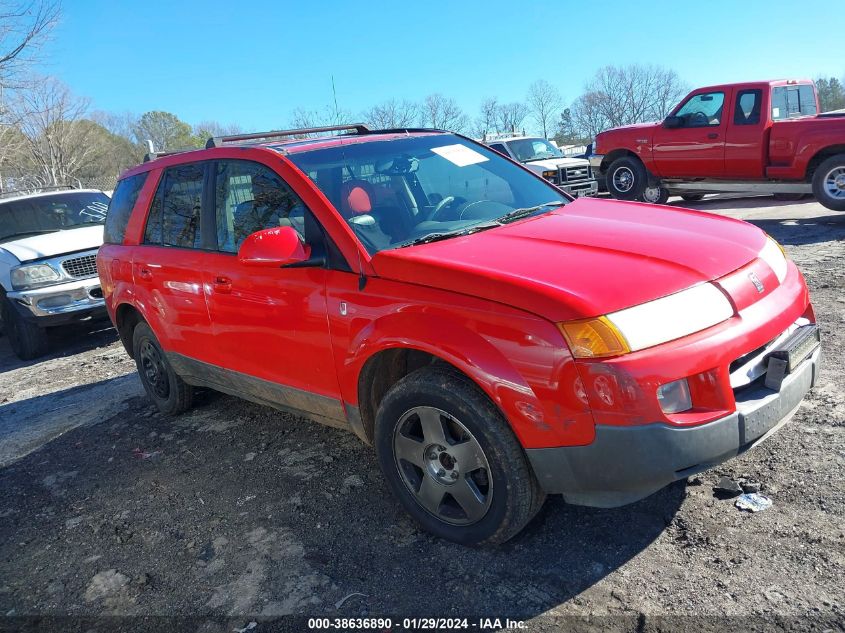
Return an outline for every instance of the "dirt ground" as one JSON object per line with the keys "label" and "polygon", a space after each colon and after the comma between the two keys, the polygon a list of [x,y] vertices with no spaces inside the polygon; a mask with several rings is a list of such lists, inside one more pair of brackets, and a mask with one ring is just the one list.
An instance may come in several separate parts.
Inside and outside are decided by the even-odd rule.
{"label": "dirt ground", "polygon": [[[0,631],[24,626],[28,616],[165,616],[229,618],[190,624],[190,630],[234,630],[274,616],[392,617],[395,623],[408,616],[470,617],[470,627],[482,617],[522,619],[529,630],[551,630],[588,623],[605,630],[658,631],[671,620],[683,629],[693,628],[690,616],[704,617],[694,628],[717,630],[727,623],[798,630],[845,630],[845,298],[845,214],[830,212],[814,202],[778,203],[769,198],[716,198],[685,206],[751,220],[779,240],[806,276],[823,331],[824,355],[821,379],[790,423],[764,444],[689,483],[679,482],[629,507],[607,510],[572,507],[553,497],[525,532],[499,548],[471,549],[440,541],[420,531],[389,495],[372,452],[351,435],[217,393],[203,393],[195,410],[175,418],[159,416],[144,396],[133,365],[107,323],[53,333],[50,356],[35,362],[18,362],[0,336]],[[758,480],[774,506],[753,515],[714,495],[713,487],[722,475]],[[308,630],[305,620],[276,620],[298,630]]]}

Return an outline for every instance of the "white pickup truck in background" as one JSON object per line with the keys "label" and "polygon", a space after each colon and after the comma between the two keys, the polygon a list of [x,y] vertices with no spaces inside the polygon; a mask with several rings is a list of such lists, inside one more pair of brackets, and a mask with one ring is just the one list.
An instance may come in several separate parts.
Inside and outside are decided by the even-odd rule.
{"label": "white pickup truck in background", "polygon": [[539,137],[508,135],[487,136],[483,141],[489,147],[522,164],[574,197],[593,196],[598,193],[598,186],[588,159],[568,157],[563,154],[558,147],[546,139]]}
{"label": "white pickup truck in background", "polygon": [[44,191],[37,193],[8,193],[0,195],[0,315],[4,332],[14,353],[24,361],[45,354],[48,346],[46,329],[72,322],[107,316],[96,266],[96,254],[103,241],[103,226],[110,199],[103,191],[68,189],[61,191]]}

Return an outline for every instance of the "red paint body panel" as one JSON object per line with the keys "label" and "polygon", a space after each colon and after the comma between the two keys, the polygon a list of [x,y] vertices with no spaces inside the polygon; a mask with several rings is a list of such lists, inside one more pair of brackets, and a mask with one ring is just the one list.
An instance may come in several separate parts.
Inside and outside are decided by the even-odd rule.
{"label": "red paint body panel", "polygon": [[[406,348],[427,352],[460,369],[476,383],[501,410],[527,449],[591,444],[597,423],[619,425],[659,422],[682,425],[704,422],[717,411],[731,411],[735,404],[726,381],[729,362],[776,336],[800,315],[813,315],[805,284],[793,264],[784,283],[779,285],[768,266],[756,259],[767,238],[760,230],[746,223],[699,212],[584,198],[548,213],[472,235],[370,255],[316,185],[278,151],[261,146],[215,148],[163,158],[134,168],[123,177],[149,170],[150,175],[138,199],[122,245],[105,244],[97,255],[108,311],[114,321],[121,306],[132,306],[149,322],[165,350],[356,407],[361,373],[366,361],[385,349]],[[258,161],[277,172],[299,195],[334,242],[352,270],[245,266],[234,254],[142,245],[147,211],[163,168],[189,161],[227,158]],[[734,303],[736,316],[703,332],[632,354],[599,362],[575,361],[555,323],[560,321],[603,314],[642,303],[715,279]],[[655,387],[689,375],[697,409],[668,418],[659,410]],[[354,139],[313,139],[285,144],[286,153],[349,142],[366,142],[372,135]],[[752,270],[767,287],[756,297],[742,281]],[[597,382],[615,394],[610,405],[596,395]]]}
{"label": "red paint body panel", "polygon": [[[700,88],[693,91],[673,110],[672,115],[691,97],[705,92],[722,91],[726,97],[719,126],[667,129],[662,122],[614,128],[601,133],[596,138],[595,153],[606,156],[625,151],[637,154],[651,173],[660,178],[745,180],[759,182],[767,179],[804,182],[811,159],[827,148],[845,146],[845,117],[806,116],[794,119],[772,120],[771,89],[788,85],[810,84],[810,80],[778,81],[729,84]],[[753,125],[734,125],[735,100],[742,90],[759,89],[762,93],[760,121]]]}

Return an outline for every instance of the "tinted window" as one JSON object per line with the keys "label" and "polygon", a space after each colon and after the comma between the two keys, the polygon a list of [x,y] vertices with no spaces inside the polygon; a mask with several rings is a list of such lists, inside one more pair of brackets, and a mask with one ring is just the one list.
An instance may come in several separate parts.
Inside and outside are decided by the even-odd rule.
{"label": "tinted window", "polygon": [[200,224],[203,178],[203,164],[187,164],[167,169],[163,175],[152,204],[145,233],[145,243],[192,248],[200,248]]}
{"label": "tinted window", "polygon": [[758,89],[740,91],[737,95],[734,117],[734,123],[738,125],[753,125],[759,123],[762,97],[762,90]]}
{"label": "tinted window", "polygon": [[496,143],[498,144],[492,144],[490,145],[491,149],[492,149],[508,157],[510,157],[504,145],[500,144]]}
{"label": "tinted window", "polygon": [[147,176],[147,172],[121,180],[117,185],[108,208],[104,229],[104,243],[121,244],[124,238],[126,227],[136,202]]}
{"label": "tinted window", "polygon": [[817,111],[814,88],[810,84],[776,87],[772,89],[772,120],[780,120],[800,116],[815,115]]}
{"label": "tinted window", "polygon": [[302,202],[290,188],[275,172],[264,166],[254,162],[233,160],[219,162],[216,169],[215,194],[217,241],[219,250],[235,253],[247,236],[262,229],[283,226],[293,226],[305,239],[305,208]]}
{"label": "tinted window", "polygon": [[52,233],[60,230],[74,228],[87,225],[103,224],[109,204],[109,197],[100,192],[71,191],[46,195],[39,195],[5,201],[0,200],[0,242],[40,234]]}
{"label": "tinted window", "polygon": [[724,99],[724,93],[720,92],[715,92],[711,93],[704,93],[693,96],[676,112],[675,116],[680,117],[683,121],[683,127],[698,127],[717,126],[721,124]]}
{"label": "tinted window", "polygon": [[525,162],[559,157],[563,156],[559,149],[546,140],[538,137],[533,139],[522,139],[511,141],[508,144],[510,149],[519,161]]}

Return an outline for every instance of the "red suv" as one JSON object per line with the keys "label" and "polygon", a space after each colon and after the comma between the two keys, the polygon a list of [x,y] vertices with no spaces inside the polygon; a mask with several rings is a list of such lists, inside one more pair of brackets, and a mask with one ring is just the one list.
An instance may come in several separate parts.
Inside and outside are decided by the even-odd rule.
{"label": "red suv", "polygon": [[194,387],[208,387],[349,429],[374,448],[388,485],[407,511],[432,533],[464,544],[503,542],[517,533],[539,509],[546,494],[561,494],[572,504],[611,507],[633,502],[678,479],[709,468],[760,442],[789,418],[817,378],[820,340],[804,279],[776,242],[751,224],[698,212],[634,203],[583,198],[575,201],[524,167],[463,136],[436,130],[371,130],[349,126],[209,139],[207,149],[154,158],[123,174],[110,205],[98,263],[107,309],[150,397],[164,413],[176,414],[190,407]]}

